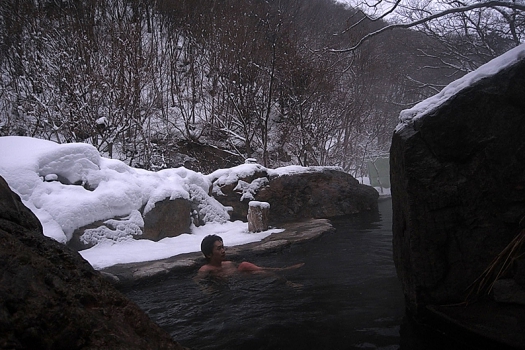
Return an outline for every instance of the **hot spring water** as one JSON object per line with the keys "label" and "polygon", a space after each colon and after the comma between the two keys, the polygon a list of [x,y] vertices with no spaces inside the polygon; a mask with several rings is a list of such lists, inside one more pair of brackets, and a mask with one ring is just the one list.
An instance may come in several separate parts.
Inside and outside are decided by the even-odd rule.
{"label": "hot spring water", "polygon": [[236,276],[226,281],[211,281],[199,284],[193,281],[196,271],[180,274],[175,274],[160,282],[135,288],[125,293],[148,313],[150,317],[182,344],[192,349],[373,349],[398,349],[400,342],[399,330],[404,314],[404,303],[400,285],[397,279],[392,259],[391,200],[384,200],[379,202],[380,212],[376,214],[332,221],[337,232],[324,235],[320,239],[294,246],[278,254],[249,257],[250,261],[260,266],[282,267],[301,262],[306,264],[299,269],[281,272],[268,276]]}

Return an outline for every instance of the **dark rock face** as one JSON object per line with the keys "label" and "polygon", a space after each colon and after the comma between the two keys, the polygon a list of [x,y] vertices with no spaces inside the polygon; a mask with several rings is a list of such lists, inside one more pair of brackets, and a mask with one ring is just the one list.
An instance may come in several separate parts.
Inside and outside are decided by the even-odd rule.
{"label": "dark rock face", "polygon": [[196,142],[186,141],[179,141],[174,149],[174,154],[170,156],[173,160],[170,165],[170,167],[183,167],[197,172],[210,173],[218,169],[229,168],[244,163],[244,159],[241,157],[230,152],[225,151],[215,147]]}
{"label": "dark rock face", "polygon": [[[520,231],[520,222],[525,216],[525,59],[491,77],[483,79],[460,92],[438,108],[394,133],[391,148],[391,172],[393,207],[394,259],[410,309],[416,311],[419,306],[460,302],[465,300],[465,291]],[[509,276],[517,281],[523,281],[525,277],[516,274]]]}
{"label": "dark rock face", "polygon": [[191,202],[184,199],[176,199],[172,200],[166,199],[165,200],[155,203],[155,208],[144,215],[144,227],[143,234],[137,238],[149,239],[156,241],[166,237],[174,237],[190,231],[191,217]]}
{"label": "dark rock face", "polygon": [[23,205],[18,196],[11,191],[4,179],[0,178],[0,348],[7,349],[183,349],[180,345],[173,341],[168,334],[150,320],[146,314],[113,287],[80,256],[69,248],[43,235],[40,223],[30,210]]}
{"label": "dark rock face", "polygon": [[270,216],[270,221],[292,221],[303,218],[328,218],[346,215],[353,215],[364,211],[377,210],[378,206],[377,202],[379,195],[375,189],[369,186],[363,185],[350,175],[341,171],[325,170],[320,172],[297,174],[277,177],[270,180],[269,186],[262,189],[256,196],[257,200],[271,203]]}
{"label": "dark rock face", "polygon": [[[269,222],[288,222],[308,218],[328,218],[359,213],[364,211],[377,210],[379,193],[372,187],[360,184],[355,178],[345,172],[327,169],[322,171],[287,175],[270,178],[267,174],[259,174],[249,179],[242,179],[249,184],[267,177],[267,183],[254,196],[255,201],[269,202],[270,206]],[[233,207],[232,219],[246,220],[249,200],[240,201],[242,195],[233,191],[236,185],[236,184],[221,188],[226,197],[216,197],[223,204]]]}

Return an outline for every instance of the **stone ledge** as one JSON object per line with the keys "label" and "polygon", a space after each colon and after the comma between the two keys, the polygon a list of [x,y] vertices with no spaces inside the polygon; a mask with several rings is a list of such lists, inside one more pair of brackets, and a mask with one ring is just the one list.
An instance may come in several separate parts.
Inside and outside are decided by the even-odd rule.
{"label": "stone ledge", "polygon": [[[291,245],[313,240],[327,233],[336,231],[335,230],[328,219],[311,219],[303,221],[288,223],[282,225],[284,232],[273,234],[260,241],[231,247],[228,250],[228,258],[234,260],[239,259],[247,255],[260,255],[269,254],[281,251]],[[200,252],[182,254],[172,257],[159,260],[126,264],[119,264],[100,270],[101,274],[117,286],[126,286],[141,282],[147,279],[160,278],[169,273],[179,271],[195,270],[205,262]]]}
{"label": "stone ledge", "polygon": [[525,349],[525,332],[523,332],[525,321],[525,306],[521,305],[506,303],[499,303],[489,300],[483,300],[468,305],[456,306],[446,306],[428,305],[426,308],[429,316],[434,319],[434,327],[450,337],[455,338],[458,342],[462,342],[470,345],[469,349],[475,348],[505,350],[506,349]]}

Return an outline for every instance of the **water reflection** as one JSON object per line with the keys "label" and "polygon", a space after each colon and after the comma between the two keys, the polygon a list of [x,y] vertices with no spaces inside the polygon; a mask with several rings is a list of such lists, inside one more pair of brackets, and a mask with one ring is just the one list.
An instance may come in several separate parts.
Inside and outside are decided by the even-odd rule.
{"label": "water reflection", "polygon": [[195,349],[398,349],[400,342],[399,329],[404,313],[403,297],[392,261],[391,200],[380,201],[380,212],[370,215],[334,220],[335,233],[326,235],[315,241],[293,246],[288,251],[263,257],[257,256],[249,257],[250,261],[262,266],[279,267],[305,262],[304,266],[298,270],[284,271],[272,276],[250,276],[240,275],[221,281],[208,280],[205,285],[195,283],[192,278],[195,273],[171,276],[163,282],[141,287],[127,293],[134,300],[159,324],[183,345]]}

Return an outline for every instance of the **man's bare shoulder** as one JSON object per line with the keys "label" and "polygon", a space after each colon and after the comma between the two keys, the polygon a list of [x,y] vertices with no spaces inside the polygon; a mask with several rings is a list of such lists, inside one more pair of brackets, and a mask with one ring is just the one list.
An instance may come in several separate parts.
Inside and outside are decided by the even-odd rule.
{"label": "man's bare shoulder", "polygon": [[200,272],[205,272],[214,271],[218,269],[218,268],[207,264],[202,266],[201,266],[199,270],[197,271]]}

